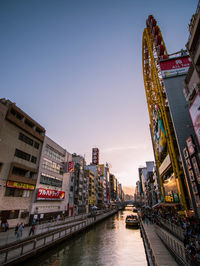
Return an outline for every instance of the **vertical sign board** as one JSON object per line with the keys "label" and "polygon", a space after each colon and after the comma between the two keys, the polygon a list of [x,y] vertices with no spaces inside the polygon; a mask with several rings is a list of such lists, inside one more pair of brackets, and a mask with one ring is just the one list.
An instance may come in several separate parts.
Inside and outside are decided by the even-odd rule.
{"label": "vertical sign board", "polygon": [[199,91],[195,98],[189,109],[189,112],[191,117],[195,132],[199,145],[200,145],[200,93]]}
{"label": "vertical sign board", "polygon": [[97,148],[93,148],[92,151],[92,164],[97,165],[99,164],[99,149]]}
{"label": "vertical sign board", "polygon": [[68,172],[70,173],[74,172],[74,163],[75,162],[71,161],[69,162],[68,163]]}

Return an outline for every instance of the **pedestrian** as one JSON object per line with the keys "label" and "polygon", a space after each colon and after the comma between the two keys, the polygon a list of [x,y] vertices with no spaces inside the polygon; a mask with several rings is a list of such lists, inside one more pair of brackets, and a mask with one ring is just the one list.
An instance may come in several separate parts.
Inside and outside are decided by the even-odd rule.
{"label": "pedestrian", "polygon": [[15,228],[15,234],[17,237],[17,233],[19,228],[19,223],[18,223]]}
{"label": "pedestrian", "polygon": [[32,233],[33,236],[35,232],[35,230],[36,228],[34,224],[33,224],[30,229],[29,234],[30,237]]}
{"label": "pedestrian", "polygon": [[23,228],[24,228],[24,224],[22,222],[19,226],[18,233],[19,231],[19,238],[23,237],[22,236]]}

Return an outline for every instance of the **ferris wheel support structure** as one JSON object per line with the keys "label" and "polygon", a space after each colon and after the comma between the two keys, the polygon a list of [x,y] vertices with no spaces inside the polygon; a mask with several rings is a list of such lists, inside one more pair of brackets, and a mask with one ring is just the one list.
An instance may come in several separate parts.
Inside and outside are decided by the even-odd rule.
{"label": "ferris wheel support structure", "polygon": [[[181,204],[186,210],[187,208],[181,177],[182,172],[180,168],[175,147],[175,140],[173,128],[169,111],[164,85],[161,74],[159,62],[163,59],[167,59],[168,55],[167,51],[160,29],[157,25],[156,21],[151,14],[146,21],[147,26],[144,30],[143,34],[142,47],[143,75],[146,95],[149,115],[150,119],[150,123],[151,133],[153,141],[153,145],[158,171],[163,161],[158,151],[157,151],[155,139],[153,137],[155,133],[155,121],[154,116],[155,112],[155,108],[159,109],[159,113],[162,119],[165,132],[166,136],[166,142],[167,150],[164,155],[165,157],[169,155],[178,190],[179,195]],[[159,179],[161,187],[161,191],[163,198],[165,198],[165,194],[162,175],[159,172]]]}

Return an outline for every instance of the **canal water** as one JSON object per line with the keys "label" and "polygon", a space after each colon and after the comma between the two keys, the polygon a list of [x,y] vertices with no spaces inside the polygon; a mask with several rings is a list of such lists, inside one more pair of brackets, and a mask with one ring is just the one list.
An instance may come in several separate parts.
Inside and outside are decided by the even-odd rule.
{"label": "canal water", "polygon": [[40,266],[47,266],[45,265],[54,266],[100,266],[128,266],[130,265],[143,266],[147,265],[146,257],[142,239],[140,233],[140,229],[134,229],[126,228],[125,223],[125,219],[128,214],[133,214],[132,209],[125,209],[117,214],[101,222],[85,232],[78,235],[51,249],[23,264],[31,266],[35,265]]}

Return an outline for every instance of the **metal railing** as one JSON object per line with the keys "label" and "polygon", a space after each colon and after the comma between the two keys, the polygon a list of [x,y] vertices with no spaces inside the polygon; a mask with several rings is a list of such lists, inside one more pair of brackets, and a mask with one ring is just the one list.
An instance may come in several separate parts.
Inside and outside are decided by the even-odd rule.
{"label": "metal railing", "polygon": [[184,234],[183,229],[179,226],[178,226],[163,218],[159,217],[159,222],[163,227],[167,229],[175,236],[180,240],[183,241],[184,239]]}
{"label": "metal railing", "polygon": [[117,212],[115,211],[111,211],[94,217],[88,218],[75,224],[66,226],[66,225],[60,228],[48,231],[38,235],[33,236],[29,238],[16,243],[9,244],[9,246],[0,249],[0,265],[7,265],[17,261],[23,260],[23,258],[28,257],[34,254],[38,251],[46,248],[57,243],[58,242],[63,240],[70,236],[83,230],[93,224]]}
{"label": "metal railing", "polygon": [[181,241],[165,230],[157,225],[155,225],[156,227],[156,232],[164,244],[174,255],[181,264],[187,266],[188,264],[186,258],[185,249],[182,241]]}

